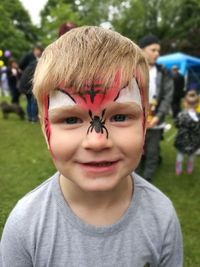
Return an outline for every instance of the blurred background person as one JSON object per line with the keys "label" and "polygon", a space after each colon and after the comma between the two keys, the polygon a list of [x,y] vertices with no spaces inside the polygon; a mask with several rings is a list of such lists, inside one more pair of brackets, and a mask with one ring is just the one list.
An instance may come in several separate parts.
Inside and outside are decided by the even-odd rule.
{"label": "blurred background person", "polygon": [[0,96],[10,96],[10,92],[9,87],[7,73],[7,66],[3,66],[2,68],[1,66],[0,73]]}
{"label": "blurred background person", "polygon": [[156,35],[149,34],[140,39],[139,45],[142,49],[145,55],[148,62],[149,68],[149,97],[150,111],[153,111],[153,113],[149,115],[145,140],[144,150],[144,154],[141,159],[140,163],[136,171],[143,176],[146,180],[151,181],[159,163],[161,157],[160,152],[160,142],[162,138],[164,126],[164,122],[165,116],[168,112],[171,105],[173,92],[174,88],[173,85],[173,81],[169,73],[163,66],[156,64],[157,58],[159,57],[161,48],[159,39]]}
{"label": "blurred background person", "polygon": [[38,121],[38,109],[37,102],[33,95],[32,90],[32,80],[33,76],[37,63],[38,60],[42,54],[43,50],[43,46],[39,44],[37,44],[33,47],[32,51],[27,53],[21,58],[19,66],[22,72],[21,78],[20,80],[20,84],[19,88],[21,93],[25,94],[27,102],[26,109],[27,113],[28,121],[33,123]]}
{"label": "blurred background person", "polygon": [[177,150],[176,163],[176,174],[179,175],[182,173],[182,168],[184,156],[188,154],[187,169],[188,174],[191,174],[193,172],[195,153],[200,147],[200,113],[197,112],[197,108],[199,103],[199,97],[196,88],[195,84],[190,84],[189,88],[184,98],[184,110],[179,113],[175,121],[175,125],[177,129],[177,133],[175,139],[174,145]]}
{"label": "blurred background person", "polygon": [[7,76],[9,88],[10,89],[11,101],[14,105],[15,104],[19,105],[19,99],[20,95],[19,88],[19,82],[21,74],[20,69],[19,69],[17,61],[15,59],[11,58],[9,61],[8,67],[7,70]]}
{"label": "blurred background person", "polygon": [[[26,95],[27,101],[27,111],[28,121],[32,122],[33,123],[37,121],[38,119],[38,108],[37,103],[32,93],[32,81],[38,59],[41,57],[43,51],[43,47],[40,45],[35,45],[33,49],[33,51],[29,52],[23,56],[20,62],[20,67],[23,72],[20,81],[20,91]],[[76,27],[76,24],[68,21],[60,25],[58,32],[58,38],[63,35],[63,34]]]}
{"label": "blurred background person", "polygon": [[32,51],[30,51],[26,53],[22,57],[19,62],[19,68],[23,71],[25,70],[28,65],[32,62],[37,60],[41,55],[43,51],[43,46],[41,44],[37,44],[33,47]]}
{"label": "blurred background person", "polygon": [[181,110],[181,101],[184,95],[184,91],[185,83],[184,77],[179,71],[177,66],[175,65],[173,65],[171,70],[172,72],[172,76],[174,84],[174,89],[172,101],[171,107],[172,109],[172,115],[174,119],[176,118],[178,114]]}
{"label": "blurred background person", "polygon": [[58,38],[64,34],[65,33],[72,29],[77,27],[78,26],[74,23],[69,21],[65,22],[64,23],[60,25],[58,32]]}

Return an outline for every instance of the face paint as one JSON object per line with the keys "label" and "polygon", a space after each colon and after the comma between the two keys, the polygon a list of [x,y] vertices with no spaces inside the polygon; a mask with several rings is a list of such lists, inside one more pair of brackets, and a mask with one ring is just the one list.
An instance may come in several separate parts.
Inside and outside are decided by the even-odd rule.
{"label": "face paint", "polygon": [[136,82],[135,78],[133,78],[131,87],[127,86],[119,91],[119,93],[116,99],[115,98],[115,102],[120,103],[133,102],[135,103],[142,109],[141,97],[137,82]]}
{"label": "face paint", "polygon": [[50,99],[49,106],[49,110],[51,110],[55,108],[59,108],[65,106],[72,106],[76,105],[76,101],[65,91],[60,89],[56,89],[56,90],[50,93]]}
{"label": "face paint", "polygon": [[92,116],[92,114],[91,110],[89,110],[89,114],[91,119],[89,129],[88,127],[87,133],[88,135],[88,133],[93,131],[93,129],[98,133],[104,134],[103,133],[105,129],[107,139],[108,137],[108,131],[106,127],[105,126],[105,121],[104,117],[105,113],[105,108],[102,112],[101,119],[100,117],[95,115],[96,116]]}
{"label": "face paint", "polygon": [[[117,75],[116,75],[114,83],[112,87],[105,91],[105,90],[101,84],[97,82],[93,82],[90,87],[87,85],[81,89],[79,93],[74,93],[74,91],[70,88],[65,89],[59,88],[49,94],[49,100],[48,111],[56,108],[60,108],[64,106],[72,106],[79,105],[83,108],[89,110],[89,115],[91,119],[89,129],[88,127],[87,134],[88,134],[94,130],[98,133],[106,133],[106,137],[108,138],[108,131],[105,125],[106,120],[104,118],[105,113],[106,109],[103,109],[101,116],[93,115],[93,112],[100,110],[108,103],[114,101],[112,102],[123,103],[132,102],[137,104],[144,112],[143,97],[141,100],[141,96],[137,81],[133,77],[131,86],[127,86],[119,90],[119,80]],[[48,143],[50,140],[50,125],[47,114],[45,118],[45,127]],[[46,107],[47,110],[47,104]]]}
{"label": "face paint", "polygon": [[143,115],[143,133],[145,137],[146,129],[146,109],[145,104],[146,100],[145,95],[145,91],[142,85],[140,73],[137,70],[136,75],[136,83],[138,84],[138,88],[140,88],[140,92],[142,105]]}
{"label": "face paint", "polygon": [[116,75],[116,77],[113,86],[107,90],[98,81],[94,82],[90,85],[86,85],[82,88],[81,89],[79,93],[75,93],[73,89],[71,88],[59,88],[50,94],[50,105],[49,107],[50,109],[54,108],[58,108],[62,106],[70,105],[71,106],[76,104],[87,110],[91,110],[93,112],[97,112],[104,106],[109,102],[114,100],[118,94],[119,88],[119,81],[117,77]]}
{"label": "face paint", "polygon": [[[100,109],[104,107],[107,102],[114,101],[120,103],[133,102],[137,104],[142,109],[141,97],[137,82],[136,81],[133,77],[131,89],[127,86],[119,91],[120,90],[116,91],[114,86],[110,89],[108,89],[105,93],[101,90],[94,89],[94,87],[91,88],[90,95],[88,92],[90,91],[86,90],[86,94],[83,97],[83,93],[77,93],[79,94],[72,93],[71,95],[70,91],[72,90],[57,89],[53,92],[50,95],[49,111],[50,110],[55,108],[59,108],[65,106],[69,106],[80,105],[84,108],[88,109],[91,111],[96,111],[96,109]],[[89,95],[89,99],[87,98]]]}
{"label": "face paint", "polygon": [[44,125],[44,129],[47,141],[51,155],[53,156],[52,149],[51,151],[50,141],[51,129],[49,119],[48,113],[49,109],[49,96],[45,96],[44,99],[44,122],[43,120]]}

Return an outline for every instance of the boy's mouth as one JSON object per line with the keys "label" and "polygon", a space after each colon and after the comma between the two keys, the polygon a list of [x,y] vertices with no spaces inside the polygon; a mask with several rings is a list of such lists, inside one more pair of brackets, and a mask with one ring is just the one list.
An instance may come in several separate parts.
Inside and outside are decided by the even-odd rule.
{"label": "boy's mouth", "polygon": [[89,166],[100,167],[104,167],[111,166],[114,162],[103,161],[101,162],[92,162],[84,163],[85,166]]}
{"label": "boy's mouth", "polygon": [[90,174],[94,175],[95,174],[109,173],[113,173],[116,169],[117,168],[117,164],[119,161],[120,160],[116,160],[110,161],[104,160],[102,161],[91,161],[85,162],[80,165],[83,171],[86,171],[88,175]]}

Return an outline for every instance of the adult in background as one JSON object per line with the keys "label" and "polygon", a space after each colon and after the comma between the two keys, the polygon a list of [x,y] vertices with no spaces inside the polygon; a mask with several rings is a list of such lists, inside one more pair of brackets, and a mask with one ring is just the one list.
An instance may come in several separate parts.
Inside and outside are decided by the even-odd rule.
{"label": "adult in background", "polygon": [[37,63],[37,61],[35,60],[30,63],[23,72],[21,77],[20,82],[19,89],[21,93],[25,94],[27,101],[26,111],[27,110],[28,121],[33,123],[37,122],[38,118],[38,109],[37,102],[34,96],[33,97],[32,88],[33,88],[32,81],[35,70]]}
{"label": "adult in background", "polygon": [[176,118],[178,114],[181,110],[181,99],[183,98],[184,94],[184,89],[185,83],[184,76],[180,73],[179,72],[178,67],[175,65],[173,65],[171,71],[172,69],[172,76],[174,83],[174,89],[172,102],[171,106],[172,110],[172,115],[174,119]]}
{"label": "adult in background", "polygon": [[156,64],[156,60],[160,54],[161,45],[159,40],[157,36],[150,34],[145,36],[140,40],[139,45],[142,49],[145,55],[148,62],[149,70],[149,96],[150,112],[147,124],[147,129],[144,148],[144,154],[138,167],[137,170],[146,180],[151,181],[159,163],[160,153],[160,142],[162,138],[164,123],[165,116],[167,113],[171,104],[173,92],[173,81],[169,73],[163,66]]}
{"label": "adult in background", "polygon": [[29,52],[23,56],[20,62],[19,66],[22,71],[22,75],[20,81],[20,92],[25,94],[27,101],[27,105],[26,109],[27,111],[28,121],[33,123],[37,121],[38,119],[38,110],[37,103],[32,93],[32,80],[33,76],[37,63],[38,60],[42,54],[44,48],[40,45],[35,45],[33,49],[33,51]]}
{"label": "adult in background", "polygon": [[42,55],[43,49],[42,45],[38,44],[37,44],[33,47],[32,51],[27,52],[25,55],[24,54],[20,60],[19,64],[19,68],[23,71],[25,70],[28,65],[34,61],[35,61]]}

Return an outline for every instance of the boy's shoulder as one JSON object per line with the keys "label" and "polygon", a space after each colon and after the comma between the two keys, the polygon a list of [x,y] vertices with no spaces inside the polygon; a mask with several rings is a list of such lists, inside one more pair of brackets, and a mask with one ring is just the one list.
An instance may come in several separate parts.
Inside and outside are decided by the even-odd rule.
{"label": "boy's shoulder", "polygon": [[[59,192],[58,173],[56,173],[51,177],[33,190],[20,199],[12,211],[9,217],[9,220],[12,225],[16,224],[20,227],[25,227],[24,222],[27,226],[38,222],[39,217],[40,218],[45,214],[52,214],[53,210],[51,209],[56,209],[57,204],[60,198],[57,194]],[[156,187],[145,180],[135,173],[133,173],[134,192],[132,202],[132,206],[137,206],[137,210],[139,210],[145,217],[149,218],[151,217],[156,218],[169,219],[174,211],[173,205],[170,199]]]}
{"label": "boy's shoulder", "polygon": [[157,215],[159,218],[162,212],[163,217],[169,218],[174,212],[174,208],[171,200],[160,190],[158,188],[141,177],[138,174],[134,173],[134,181],[136,193],[137,194],[140,201],[140,207],[141,205],[144,214],[146,209],[146,214],[153,213],[155,216],[157,212]]}
{"label": "boy's shoulder", "polygon": [[25,217],[27,219],[32,217],[33,219],[33,214],[38,213],[45,207],[41,204],[49,201],[47,200],[51,198],[52,192],[52,184],[55,179],[57,179],[58,173],[57,173],[53,175],[53,176],[46,180],[41,184],[31,191],[29,192],[18,201],[16,205],[11,212],[9,218],[20,223],[20,221],[25,221]]}

